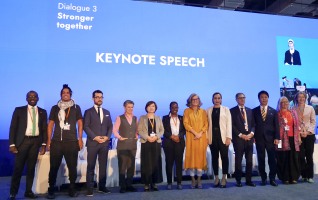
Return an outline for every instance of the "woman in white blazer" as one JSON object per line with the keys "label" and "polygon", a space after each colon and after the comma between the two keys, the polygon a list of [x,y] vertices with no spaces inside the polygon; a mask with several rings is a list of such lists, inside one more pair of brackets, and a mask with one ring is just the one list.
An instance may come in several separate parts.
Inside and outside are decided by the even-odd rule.
{"label": "woman in white blazer", "polygon": [[306,96],[307,96],[305,92],[298,92],[295,97],[295,105],[293,109],[297,111],[300,128],[301,143],[300,150],[300,160],[301,172],[302,180],[305,182],[313,183],[314,169],[313,159],[314,145],[316,138],[315,139],[316,116],[314,108],[312,106],[306,105]]}
{"label": "woman in white blazer", "polygon": [[[226,188],[226,175],[228,174],[229,162],[228,152],[228,148],[231,143],[232,135],[232,129],[231,114],[229,108],[221,105],[222,103],[222,97],[221,93],[217,92],[212,95],[212,101],[214,105],[207,109],[207,113],[209,126],[207,135],[209,147],[210,147],[212,158],[212,165],[215,177],[214,188],[219,186],[222,188]],[[219,157],[219,153],[221,154],[222,164],[222,172],[223,174],[221,184],[218,175]]]}

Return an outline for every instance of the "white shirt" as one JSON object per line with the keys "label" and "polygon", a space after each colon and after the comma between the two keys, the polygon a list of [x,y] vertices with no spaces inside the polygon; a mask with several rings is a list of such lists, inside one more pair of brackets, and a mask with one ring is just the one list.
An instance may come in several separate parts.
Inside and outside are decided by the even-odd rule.
{"label": "white shirt", "polygon": [[32,134],[33,130],[33,120],[35,120],[36,124],[35,128],[36,126],[35,134],[34,136],[39,136],[39,130],[38,123],[39,117],[38,110],[37,106],[34,106],[35,112],[35,119],[33,119],[32,114],[32,109],[33,107],[29,105],[28,106],[28,113],[27,122],[27,126],[25,134],[27,136],[33,136]]}
{"label": "white shirt", "polygon": [[100,107],[100,118],[102,124],[103,121],[103,116],[104,118],[103,111],[103,110],[101,106],[94,105],[94,107],[97,113],[98,113],[98,107]]}
{"label": "white shirt", "polygon": [[169,114],[170,118],[170,124],[172,135],[174,135],[178,136],[179,134],[180,121],[178,117],[172,117],[171,114]]}

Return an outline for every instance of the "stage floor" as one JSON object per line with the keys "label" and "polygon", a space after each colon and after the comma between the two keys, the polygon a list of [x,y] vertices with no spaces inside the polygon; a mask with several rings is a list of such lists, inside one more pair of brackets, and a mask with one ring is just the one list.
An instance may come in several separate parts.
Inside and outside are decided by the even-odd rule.
{"label": "stage floor", "polygon": [[[275,187],[268,185],[264,186],[260,186],[260,176],[253,177],[253,181],[258,185],[255,188],[244,185],[244,178],[242,179],[243,187],[239,188],[235,187],[235,178],[229,178],[228,181],[227,188],[223,189],[219,188],[212,188],[213,180],[203,180],[203,189],[190,189],[191,181],[183,181],[183,190],[176,190],[176,182],[173,186],[173,190],[166,190],[166,184],[159,184],[159,192],[143,192],[143,185],[139,184],[134,185],[138,190],[138,192],[121,194],[118,187],[109,188],[111,192],[110,194],[100,194],[96,190],[93,197],[85,197],[86,192],[84,183],[76,186],[79,192],[78,199],[114,199],[118,200],[137,199],[143,199],[147,200],[152,199],[156,199],[160,200],[165,199],[183,200],[190,199],[200,200],[207,199],[218,199],[241,200],[251,199],[260,200],[266,200],[270,199],[275,200],[290,200],[294,199],[301,200],[318,200],[318,175],[315,175],[315,183],[305,183],[299,182],[298,184],[290,185],[284,185],[278,180],[279,186]],[[0,177],[0,192],[1,194],[0,199],[7,199],[9,195],[11,177]],[[56,192],[56,199],[69,199],[67,192],[67,185],[64,185],[61,189],[61,191]],[[24,199],[25,181],[25,177],[22,177],[20,189],[16,199]],[[39,195],[39,199],[46,199],[46,195]]]}

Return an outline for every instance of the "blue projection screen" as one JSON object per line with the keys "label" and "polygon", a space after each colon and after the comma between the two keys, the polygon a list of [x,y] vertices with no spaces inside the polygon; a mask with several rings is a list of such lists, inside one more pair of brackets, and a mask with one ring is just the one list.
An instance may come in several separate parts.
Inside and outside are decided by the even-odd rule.
{"label": "blue projection screen", "polygon": [[[0,127],[0,139],[7,139],[12,113],[16,106],[26,105],[25,95],[30,90],[38,91],[40,99],[38,105],[49,112],[51,108],[59,99],[59,92],[65,82],[73,89],[73,98],[81,107],[83,112],[93,105],[91,95],[94,90],[99,89],[104,92],[104,107],[110,110],[113,119],[123,112],[122,104],[127,98],[135,101],[135,113],[137,117],[145,113],[144,108],[147,101],[154,100],[158,105],[157,115],[161,116],[168,114],[170,101],[179,102],[179,113],[183,114],[187,98],[192,92],[200,95],[204,108],[211,106],[211,95],[215,92],[221,92],[223,96],[223,105],[230,107],[235,105],[235,93],[244,92],[247,97],[247,106],[254,107],[258,105],[257,93],[261,90],[267,90],[270,95],[270,106],[275,107],[280,94],[280,86],[282,77],[306,79],[307,87],[318,88],[317,73],[316,48],[318,44],[318,20],[219,10],[135,1],[113,0],[67,0],[63,1],[49,0],[31,0],[25,1],[5,0],[0,3],[3,10],[0,14],[1,32],[0,42],[1,104]],[[284,54],[287,49],[287,42],[291,37],[295,42],[295,47],[299,49],[304,64],[298,67],[291,66],[287,69],[283,61]]]}

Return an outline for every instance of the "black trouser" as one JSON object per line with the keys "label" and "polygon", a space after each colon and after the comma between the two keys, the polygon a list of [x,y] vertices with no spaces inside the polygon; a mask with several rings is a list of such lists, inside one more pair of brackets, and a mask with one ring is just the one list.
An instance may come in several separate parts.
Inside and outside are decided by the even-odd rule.
{"label": "black trouser", "polygon": [[121,188],[124,188],[131,187],[133,182],[133,178],[135,170],[135,165],[136,149],[132,150],[117,150],[118,163],[119,175],[119,184]]}
{"label": "black trouser", "polygon": [[280,180],[284,181],[282,182],[289,181],[297,181],[299,177],[300,173],[299,166],[299,154],[300,153],[295,150],[295,146],[294,137],[289,137],[289,140],[290,150],[284,151],[277,151],[277,174]]}
{"label": "black trouser", "polygon": [[265,150],[266,150],[268,158],[268,163],[270,171],[269,174],[269,179],[271,180],[275,180],[276,174],[276,155],[275,150],[274,141],[270,142],[268,142],[256,140],[256,145],[258,161],[258,167],[260,175],[263,181],[267,179],[267,174],[265,170]]}
{"label": "black trouser", "polygon": [[252,162],[253,154],[253,141],[246,141],[241,139],[237,139],[237,140],[241,140],[234,143],[235,157],[235,178],[237,182],[240,182],[241,181],[242,173],[242,159],[244,154],[245,154],[246,164],[246,182],[249,183],[251,182],[252,172],[253,160]]}
{"label": "black trouser", "polygon": [[52,141],[50,147],[50,165],[49,180],[49,184],[50,188],[54,187],[56,183],[56,179],[57,175],[63,156],[64,156],[69,172],[69,180],[72,188],[74,186],[77,176],[77,166],[78,154],[79,148],[78,141]]}
{"label": "black trouser", "polygon": [[99,179],[98,184],[100,189],[104,188],[106,185],[106,171],[108,156],[108,154],[109,146],[107,141],[107,145],[103,144],[98,144],[95,146],[87,146],[87,178],[86,180],[88,189],[89,188],[93,188],[94,184],[94,176],[96,161],[96,160],[98,156],[99,170]]}
{"label": "black trouser", "polygon": [[26,184],[26,188],[25,192],[27,193],[32,192],[32,188],[35,171],[35,168],[39,151],[40,141],[39,142],[39,137],[25,137],[21,145],[17,148],[18,152],[15,157],[15,164],[11,181],[10,194],[16,195],[18,192],[20,184],[21,177],[23,172],[24,166],[26,163],[27,167]]}
{"label": "black trouser", "polygon": [[313,173],[314,175],[313,169],[314,165],[313,164],[313,160],[314,144],[316,139],[314,133],[313,135],[309,135],[305,138],[302,138],[302,143],[300,147],[300,158],[301,172],[302,178],[313,178]]}
{"label": "black trouser", "polygon": [[171,184],[172,182],[172,172],[174,164],[175,162],[176,168],[177,184],[181,184],[182,178],[182,170],[183,156],[185,144],[184,140],[180,140],[179,144],[170,139],[166,139],[165,137],[165,139],[163,142],[163,148],[165,153],[166,169],[167,180],[168,184]]}
{"label": "black trouser", "polygon": [[213,129],[213,136],[212,143],[213,144],[209,145],[212,156],[212,163],[214,174],[216,177],[218,175],[219,161],[219,154],[220,152],[222,163],[222,172],[224,175],[228,174],[229,163],[228,150],[228,146],[225,145],[222,140],[221,136],[220,129]]}
{"label": "black trouser", "polygon": [[146,185],[158,183],[162,181],[161,160],[161,144],[156,142],[150,143],[151,142],[147,142],[145,143],[141,143],[141,176],[142,182]]}

